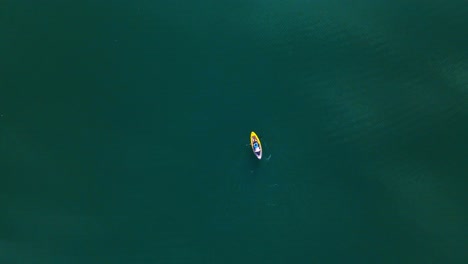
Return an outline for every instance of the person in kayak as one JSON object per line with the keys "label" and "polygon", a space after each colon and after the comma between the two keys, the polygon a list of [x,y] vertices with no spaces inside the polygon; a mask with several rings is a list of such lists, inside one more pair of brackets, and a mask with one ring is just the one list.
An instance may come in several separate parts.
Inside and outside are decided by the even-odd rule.
{"label": "person in kayak", "polygon": [[254,145],[254,152],[259,152],[260,150],[259,146],[257,142],[254,142],[253,147]]}

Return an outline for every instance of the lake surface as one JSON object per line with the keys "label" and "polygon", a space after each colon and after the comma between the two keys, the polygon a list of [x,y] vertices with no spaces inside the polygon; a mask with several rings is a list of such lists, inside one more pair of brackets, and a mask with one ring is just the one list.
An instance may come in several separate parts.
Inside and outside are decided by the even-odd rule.
{"label": "lake surface", "polygon": [[[468,225],[468,7],[465,1],[252,1],[136,1],[5,1],[0,6],[0,200],[0,262],[38,264],[83,263],[467,263]],[[251,130],[261,135],[265,158],[257,160],[247,145]]]}

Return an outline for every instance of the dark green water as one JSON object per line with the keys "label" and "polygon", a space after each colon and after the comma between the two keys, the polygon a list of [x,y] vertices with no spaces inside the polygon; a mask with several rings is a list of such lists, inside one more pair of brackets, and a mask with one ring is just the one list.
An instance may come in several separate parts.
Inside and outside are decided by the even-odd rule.
{"label": "dark green water", "polygon": [[[468,7],[465,1],[164,1],[3,1],[0,6],[0,263],[133,263],[466,263],[468,238]],[[261,134],[266,159],[258,161],[246,145],[251,130]]]}

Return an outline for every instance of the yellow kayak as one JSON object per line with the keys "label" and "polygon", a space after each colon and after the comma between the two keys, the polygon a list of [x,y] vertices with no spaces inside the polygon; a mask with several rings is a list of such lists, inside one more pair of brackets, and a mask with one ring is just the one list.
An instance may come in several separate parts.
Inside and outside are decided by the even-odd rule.
{"label": "yellow kayak", "polygon": [[261,159],[262,155],[262,148],[260,140],[256,133],[252,131],[250,135],[250,144],[254,153],[258,159]]}

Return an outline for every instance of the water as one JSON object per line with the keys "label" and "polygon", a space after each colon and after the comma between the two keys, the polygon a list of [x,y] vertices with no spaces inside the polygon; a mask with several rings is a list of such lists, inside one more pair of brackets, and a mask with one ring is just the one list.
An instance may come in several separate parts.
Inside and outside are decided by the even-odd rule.
{"label": "water", "polygon": [[[300,1],[296,2],[257,1],[232,2],[154,1],[111,2],[89,1],[73,4],[48,1],[39,3],[7,2],[0,11],[0,68],[0,142],[1,174],[0,262],[5,263],[437,263],[466,263],[467,209],[468,55],[468,10],[464,1],[382,2]],[[258,161],[247,145],[251,130],[261,135],[265,159]]]}

